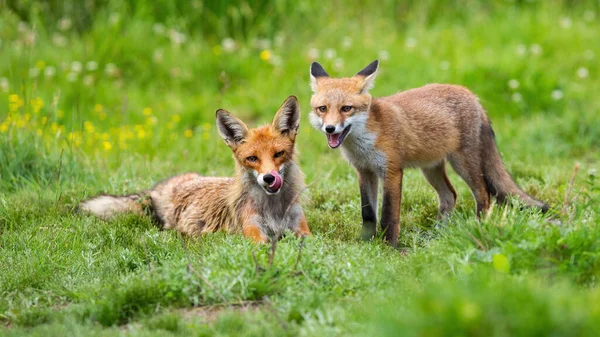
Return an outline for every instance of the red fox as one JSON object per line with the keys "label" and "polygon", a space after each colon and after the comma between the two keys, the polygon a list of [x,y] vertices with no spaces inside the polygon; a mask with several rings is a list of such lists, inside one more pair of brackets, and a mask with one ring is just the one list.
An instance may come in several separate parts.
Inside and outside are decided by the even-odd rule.
{"label": "red fox", "polygon": [[388,243],[396,247],[398,238],[403,172],[405,168],[418,167],[439,195],[439,207],[438,218],[443,218],[455,207],[456,193],[445,172],[446,160],[469,186],[476,201],[477,215],[487,211],[490,205],[490,194],[500,203],[506,202],[508,196],[517,196],[530,206],[540,207],[544,212],[549,208],[546,204],[528,195],[517,186],[503,165],[489,120],[477,97],[467,89],[458,85],[432,84],[398,93],[391,96],[372,99],[369,91],[373,86],[379,63],[377,59],[351,78],[331,78],[319,63],[313,62],[310,69],[312,91],[310,121],[313,127],[325,133],[330,149],[341,147],[342,154],[357,171],[361,197],[363,226],[362,235],[365,240],[376,235],[378,181],[383,180],[383,200],[381,220],[381,227]]}
{"label": "red fox", "polygon": [[221,177],[204,177],[192,172],[173,177],[157,184],[152,189],[125,196],[100,195],[79,204],[80,210],[89,212],[103,219],[110,219],[119,214],[129,212],[140,214],[150,214],[155,221],[165,229],[175,229],[186,234],[194,235],[221,230],[234,233],[239,232],[257,242],[266,242],[270,239],[278,239],[287,228],[297,235],[309,235],[310,231],[298,198],[304,187],[303,174],[296,162],[295,143],[299,125],[300,113],[297,97],[291,95],[278,110],[271,125],[250,129],[239,119],[230,113],[221,109],[216,112],[218,130],[225,143],[231,148],[236,165],[236,174],[235,178]]}

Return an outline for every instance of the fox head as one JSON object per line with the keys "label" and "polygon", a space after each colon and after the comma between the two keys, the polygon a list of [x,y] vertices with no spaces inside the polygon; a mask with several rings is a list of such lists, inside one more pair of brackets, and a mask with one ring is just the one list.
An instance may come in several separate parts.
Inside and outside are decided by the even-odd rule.
{"label": "fox head", "polygon": [[284,102],[277,112],[271,125],[250,129],[239,119],[227,111],[220,109],[216,112],[217,125],[220,135],[231,149],[239,168],[261,186],[268,195],[278,194],[283,186],[286,165],[294,160],[294,151],[295,141],[299,126],[300,113],[298,101],[295,96],[290,96]]}
{"label": "fox head", "polygon": [[373,86],[378,67],[380,61],[376,60],[352,77],[346,78],[331,78],[319,63],[313,62],[310,69],[312,94],[311,103],[310,122],[314,128],[323,132],[327,136],[329,147],[334,148],[341,146],[347,136],[351,134],[353,125],[366,123],[367,118],[372,98],[369,91]]}

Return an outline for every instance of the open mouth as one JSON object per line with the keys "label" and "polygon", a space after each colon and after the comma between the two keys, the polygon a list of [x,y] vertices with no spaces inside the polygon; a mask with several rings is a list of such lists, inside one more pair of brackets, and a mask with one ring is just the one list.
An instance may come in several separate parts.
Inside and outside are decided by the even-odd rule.
{"label": "open mouth", "polygon": [[275,178],[275,179],[270,185],[266,186],[264,186],[265,189],[268,194],[278,194],[281,189],[283,184],[283,180],[281,176],[275,171],[270,172]]}
{"label": "open mouth", "polygon": [[342,132],[335,134],[327,134],[328,144],[330,148],[334,149],[340,146],[350,131],[352,125],[348,125]]}

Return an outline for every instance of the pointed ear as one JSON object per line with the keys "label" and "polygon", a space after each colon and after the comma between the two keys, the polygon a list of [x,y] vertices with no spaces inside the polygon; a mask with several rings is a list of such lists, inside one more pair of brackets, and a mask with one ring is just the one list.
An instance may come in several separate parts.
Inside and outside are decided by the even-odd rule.
{"label": "pointed ear", "polygon": [[315,62],[314,61],[311,65],[310,69],[311,81],[311,88],[313,92],[316,92],[317,88],[317,81],[319,77],[330,77],[324,69],[319,63]]}
{"label": "pointed ear", "polygon": [[375,60],[362,70],[355,75],[355,76],[364,78],[362,86],[361,93],[363,93],[369,91],[374,85],[374,80],[377,74],[377,73],[379,62],[378,60]]}
{"label": "pointed ear", "polygon": [[216,113],[216,118],[218,130],[221,136],[227,144],[229,146],[234,149],[240,144],[241,144],[248,134],[248,129],[244,123],[239,119],[230,113],[223,109],[219,109]]}
{"label": "pointed ear", "polygon": [[282,134],[286,135],[293,140],[294,140],[298,132],[300,117],[300,112],[298,100],[295,96],[291,96],[287,98],[279,109],[274,118],[272,125],[273,129],[277,131]]}

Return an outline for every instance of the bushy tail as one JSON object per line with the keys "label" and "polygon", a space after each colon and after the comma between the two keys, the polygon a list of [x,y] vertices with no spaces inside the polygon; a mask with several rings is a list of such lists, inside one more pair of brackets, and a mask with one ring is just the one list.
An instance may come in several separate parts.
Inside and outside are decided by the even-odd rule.
{"label": "bushy tail", "polygon": [[107,220],[111,219],[120,214],[131,213],[143,215],[148,206],[147,197],[148,196],[147,192],[140,192],[140,193],[121,196],[105,195],[100,195],[82,202],[78,206],[78,210],[91,213],[102,219]]}
{"label": "bushy tail", "polygon": [[483,169],[485,181],[489,192],[492,196],[496,197],[498,203],[505,203],[508,196],[513,195],[517,196],[523,200],[529,206],[541,208],[544,213],[549,209],[548,205],[543,202],[532,197],[519,188],[510,175],[504,166],[495,141],[495,135],[488,118],[484,114],[481,129],[481,139],[482,143],[481,152],[483,163]]}

